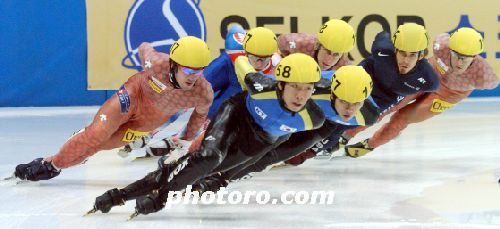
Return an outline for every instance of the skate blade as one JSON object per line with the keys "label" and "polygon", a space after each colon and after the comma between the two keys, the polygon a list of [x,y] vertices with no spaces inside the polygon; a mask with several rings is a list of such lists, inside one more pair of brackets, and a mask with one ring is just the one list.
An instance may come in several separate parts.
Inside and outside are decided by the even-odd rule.
{"label": "skate blade", "polygon": [[137,211],[135,212],[128,217],[127,221],[130,221],[137,217],[139,214]]}
{"label": "skate blade", "polygon": [[11,176],[3,178],[2,180],[5,181],[15,179],[16,177],[13,173]]}
{"label": "skate blade", "polygon": [[273,165],[272,166],[270,169],[271,170],[277,170],[287,168],[293,167],[294,166],[289,164],[283,163],[277,163]]}
{"label": "skate blade", "polygon": [[130,152],[122,149],[121,149],[116,153],[122,158],[127,158],[130,154]]}
{"label": "skate blade", "polygon": [[319,160],[326,160],[331,158],[331,154],[325,155],[325,154],[323,155],[316,155],[314,158],[314,159]]}
{"label": "skate blade", "polygon": [[333,152],[330,157],[329,159],[330,161],[336,159],[345,158],[347,155],[345,151],[338,150],[337,152]]}
{"label": "skate blade", "polygon": [[155,159],[156,160],[160,157],[156,156],[151,156],[148,154],[145,156],[141,156],[133,158],[132,161],[143,161]]}
{"label": "skate blade", "polygon": [[83,215],[84,217],[94,213],[98,210],[94,207],[95,208],[93,208]]}
{"label": "skate blade", "polygon": [[11,175],[11,176],[3,178],[4,179],[0,180],[0,183],[4,185],[15,185],[30,182],[27,180],[23,180],[19,178],[14,175]]}
{"label": "skate blade", "polygon": [[131,152],[130,152],[126,158],[124,158],[127,162],[131,163],[132,162],[143,161],[147,161],[151,159],[156,159],[157,161],[157,157],[149,155],[145,150],[146,149],[143,148],[135,150]]}

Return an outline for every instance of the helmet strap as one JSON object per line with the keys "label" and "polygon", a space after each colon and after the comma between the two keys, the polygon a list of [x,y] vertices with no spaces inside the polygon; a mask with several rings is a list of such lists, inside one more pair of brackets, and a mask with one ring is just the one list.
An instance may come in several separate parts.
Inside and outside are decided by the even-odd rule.
{"label": "helmet strap", "polygon": [[169,79],[170,83],[174,86],[175,89],[181,89],[181,88],[175,76],[176,72],[178,68],[178,64],[174,61],[170,60],[170,66],[171,66],[169,75]]}
{"label": "helmet strap", "polygon": [[276,89],[278,100],[280,105],[284,110],[289,112],[293,114],[291,115],[295,115],[296,112],[289,110],[285,105],[285,103],[283,99],[283,93],[286,83],[286,82],[281,81],[277,81]]}
{"label": "helmet strap", "polygon": [[318,54],[321,47],[321,45],[319,45],[318,48],[317,47],[314,51],[314,59],[317,63],[318,61]]}
{"label": "helmet strap", "polygon": [[419,52],[418,60],[420,60],[424,58],[428,55],[428,49],[425,49]]}
{"label": "helmet strap", "polygon": [[[323,46],[323,48],[325,47],[320,44],[319,45],[319,41],[317,45],[316,44],[316,49],[314,51],[314,56],[313,54],[314,60],[318,63],[319,63],[318,60],[318,55],[319,51]],[[342,58],[344,56],[341,56],[333,66],[329,69],[324,69],[327,70],[332,70],[338,63]],[[342,55],[345,55],[343,52]]]}
{"label": "helmet strap", "polygon": [[335,107],[335,101],[338,97],[333,93],[331,93],[331,106],[334,112],[338,115],[338,112]]}

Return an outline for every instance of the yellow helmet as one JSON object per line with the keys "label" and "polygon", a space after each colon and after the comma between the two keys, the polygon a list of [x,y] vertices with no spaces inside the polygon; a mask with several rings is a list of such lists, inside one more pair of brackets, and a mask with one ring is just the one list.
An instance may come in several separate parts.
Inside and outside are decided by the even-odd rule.
{"label": "yellow helmet", "polygon": [[257,27],[252,29],[247,32],[243,41],[243,47],[246,52],[254,55],[263,57],[264,56],[270,56],[277,51],[278,47],[276,35],[270,29],[262,27]]}
{"label": "yellow helmet", "polygon": [[323,25],[317,35],[320,44],[324,47],[332,52],[339,53],[345,53],[350,51],[353,49],[355,42],[355,35],[353,27],[344,21],[337,19],[333,19],[323,24]]}
{"label": "yellow helmet", "polygon": [[289,82],[302,83],[309,83],[318,82],[320,79],[321,71],[319,66],[315,60],[311,57],[305,54],[301,53],[294,53],[283,58],[280,62],[276,68],[275,73],[277,81]]}
{"label": "yellow helmet", "polygon": [[371,93],[373,88],[373,84],[372,80],[370,76],[363,67],[359,66],[348,65],[340,67],[335,73],[332,79],[331,91],[337,98],[341,99],[350,103],[355,103],[364,101]]}
{"label": "yellow helmet", "polygon": [[206,43],[202,40],[196,37],[192,36],[187,36],[179,39],[171,46],[170,51],[170,58],[177,63],[183,66],[194,68],[201,68],[205,67],[209,64],[210,60],[210,52],[208,47]]}
{"label": "yellow helmet", "polygon": [[429,41],[428,39],[428,35],[425,28],[421,25],[414,23],[406,23],[399,26],[397,30],[392,37],[395,48],[402,51],[411,52],[416,52],[421,51],[427,49]]}
{"label": "yellow helmet", "polygon": [[449,41],[449,48],[454,51],[460,54],[464,55],[473,56],[478,54],[483,51],[483,40],[482,36],[478,32],[471,28],[460,28],[451,35]]}

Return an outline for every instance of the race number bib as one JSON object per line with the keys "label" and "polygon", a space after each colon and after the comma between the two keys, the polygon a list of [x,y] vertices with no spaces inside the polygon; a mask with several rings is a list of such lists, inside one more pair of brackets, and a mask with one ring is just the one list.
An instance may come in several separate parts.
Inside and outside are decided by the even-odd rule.
{"label": "race number bib", "polygon": [[441,113],[450,108],[456,105],[456,104],[451,103],[438,99],[434,99],[432,105],[430,109],[431,112],[437,113]]}
{"label": "race number bib", "polygon": [[146,132],[136,131],[131,129],[127,129],[127,130],[124,135],[122,139],[123,142],[132,142],[139,138],[148,134],[148,132]]}

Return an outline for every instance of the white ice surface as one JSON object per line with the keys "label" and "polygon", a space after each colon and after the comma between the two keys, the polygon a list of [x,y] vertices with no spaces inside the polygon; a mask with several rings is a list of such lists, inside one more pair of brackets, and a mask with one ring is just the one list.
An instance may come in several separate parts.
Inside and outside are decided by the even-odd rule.
{"label": "white ice surface", "polygon": [[[497,182],[500,176],[500,99],[495,99],[468,100],[443,114],[420,124],[410,126],[400,137],[362,158],[340,158],[332,160],[309,160],[304,165],[293,168],[281,168],[258,174],[251,180],[230,184],[230,190],[249,191],[269,190],[274,199],[287,190],[298,191],[332,190],[336,193],[333,205],[259,205],[254,201],[247,205],[177,205],[156,214],[141,216],[130,222],[125,221],[128,215],[133,212],[134,202],[115,208],[108,214],[100,213],[85,217],[81,217],[93,204],[95,197],[114,187],[122,187],[140,178],[156,167],[156,160],[129,162],[119,157],[114,150],[101,152],[90,158],[86,164],[63,170],[61,175],[50,181],[14,185],[4,182],[0,183],[0,228],[139,228],[353,228],[500,228],[500,187]],[[70,135],[90,122],[98,107],[70,107],[66,108],[0,108],[0,176],[9,176],[17,164],[26,163],[37,157],[53,155]],[[372,133],[377,127],[373,127],[353,140],[360,140]],[[180,128],[182,123],[171,126],[173,130]]]}

